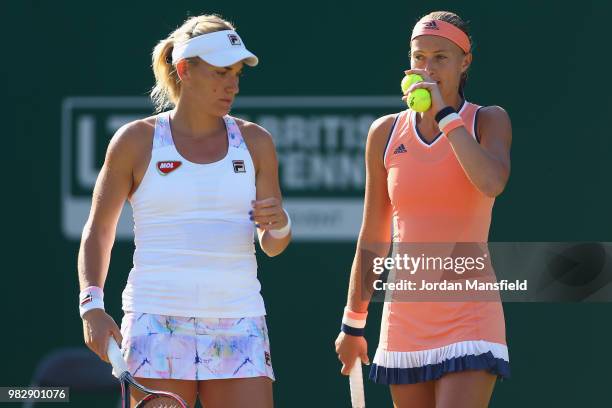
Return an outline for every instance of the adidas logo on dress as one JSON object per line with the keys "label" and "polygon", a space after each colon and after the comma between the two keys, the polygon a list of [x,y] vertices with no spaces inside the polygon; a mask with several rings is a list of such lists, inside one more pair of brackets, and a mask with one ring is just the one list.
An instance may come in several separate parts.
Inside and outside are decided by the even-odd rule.
{"label": "adidas logo on dress", "polygon": [[402,144],[396,148],[393,153],[393,154],[406,153],[407,151],[404,145],[405,144]]}

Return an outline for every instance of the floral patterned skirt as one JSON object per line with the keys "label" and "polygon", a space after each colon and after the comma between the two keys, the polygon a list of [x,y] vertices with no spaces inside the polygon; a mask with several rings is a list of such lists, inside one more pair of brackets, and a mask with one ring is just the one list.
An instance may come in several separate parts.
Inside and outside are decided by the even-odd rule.
{"label": "floral patterned skirt", "polygon": [[266,322],[264,316],[240,318],[203,318],[167,316],[135,312],[126,312],[122,321],[121,330],[123,336],[122,351],[133,376],[142,378],[165,379],[200,380],[256,377],[265,376],[274,380]]}

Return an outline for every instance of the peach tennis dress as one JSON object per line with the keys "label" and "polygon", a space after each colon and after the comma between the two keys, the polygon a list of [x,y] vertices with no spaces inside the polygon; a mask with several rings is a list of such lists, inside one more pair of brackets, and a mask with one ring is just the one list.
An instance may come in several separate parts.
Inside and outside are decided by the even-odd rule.
{"label": "peach tennis dress", "polygon": [[[501,302],[481,301],[452,302],[438,301],[434,302],[388,302],[384,304],[379,345],[373,361],[370,377],[374,382],[384,384],[408,384],[435,380],[447,373],[469,370],[485,370],[502,378],[509,377],[510,371],[503,310]],[[388,192],[392,206],[394,243],[464,242],[487,243],[494,199],[480,192],[469,180],[457,159],[447,138],[440,133],[431,143],[425,142],[416,125],[416,113],[409,109],[398,114],[391,131],[385,152],[384,163],[387,170]],[[464,101],[459,111],[467,129],[478,142],[477,117],[480,106]]]}

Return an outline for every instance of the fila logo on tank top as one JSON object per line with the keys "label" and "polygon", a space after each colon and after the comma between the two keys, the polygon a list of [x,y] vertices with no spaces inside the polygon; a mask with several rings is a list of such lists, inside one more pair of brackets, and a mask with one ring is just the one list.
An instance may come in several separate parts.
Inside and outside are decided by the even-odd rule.
{"label": "fila logo on tank top", "polygon": [[238,317],[261,316],[265,314],[257,273],[254,243],[254,225],[249,219],[250,204],[256,197],[255,174],[253,162],[236,121],[230,116],[224,117],[228,140],[227,154],[218,162],[199,164],[188,161],[175,148],[170,126],[169,111],[157,115],[150,162],[142,181],[130,201],[133,208],[135,241],[134,263],[123,296],[123,309],[129,311],[192,317]]}
{"label": "fila logo on tank top", "polygon": [[[392,206],[394,242],[487,242],[494,199],[483,194],[471,183],[457,159],[448,139],[440,133],[430,142],[426,141],[417,128],[417,113],[409,109],[398,114],[391,130],[384,155],[384,165],[387,170],[387,187]],[[483,107],[464,101],[458,113],[462,118],[469,133],[479,142],[477,131],[478,111]]]}

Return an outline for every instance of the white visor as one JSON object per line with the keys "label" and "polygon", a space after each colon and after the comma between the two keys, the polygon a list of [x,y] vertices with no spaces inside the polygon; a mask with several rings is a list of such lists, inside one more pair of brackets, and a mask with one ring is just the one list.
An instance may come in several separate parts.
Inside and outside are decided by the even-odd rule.
{"label": "white visor", "polygon": [[214,66],[221,67],[227,67],[243,60],[248,66],[256,66],[258,63],[258,58],[252,53],[246,49],[241,39],[235,31],[231,30],[224,30],[205,34],[192,38],[182,43],[175,45],[172,52],[172,63],[175,64],[182,59],[198,56],[206,62]]}

